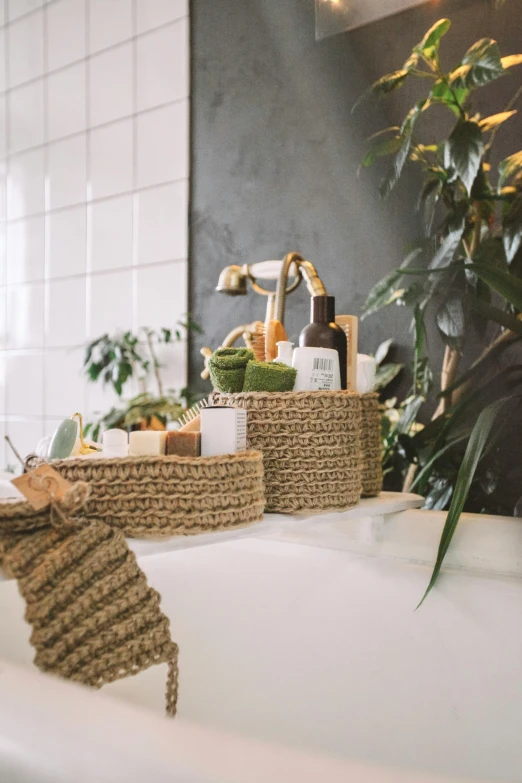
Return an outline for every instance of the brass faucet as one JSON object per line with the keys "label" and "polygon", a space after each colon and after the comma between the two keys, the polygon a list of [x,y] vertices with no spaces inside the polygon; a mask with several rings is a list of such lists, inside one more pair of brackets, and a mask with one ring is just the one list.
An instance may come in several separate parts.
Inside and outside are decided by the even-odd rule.
{"label": "brass faucet", "polygon": [[[304,277],[310,295],[325,295],[326,291],[313,264],[296,252],[289,252],[282,261],[274,262],[269,261],[251,265],[231,265],[224,268],[220,274],[216,291],[232,296],[246,295],[248,291],[248,280],[256,293],[268,297],[265,316],[265,327],[274,317],[284,325],[284,315],[286,296],[296,289]],[[261,322],[255,321],[249,324],[245,324],[235,327],[225,338],[220,347],[230,347],[242,336],[247,347],[252,348],[252,337]],[[274,264],[281,265],[278,273],[276,291],[265,289],[258,282],[258,278],[274,278]],[[214,351],[208,347],[200,348],[200,353],[205,359],[205,366],[201,374],[202,379],[209,379],[208,360]],[[290,277],[294,278],[293,282],[287,283]]]}

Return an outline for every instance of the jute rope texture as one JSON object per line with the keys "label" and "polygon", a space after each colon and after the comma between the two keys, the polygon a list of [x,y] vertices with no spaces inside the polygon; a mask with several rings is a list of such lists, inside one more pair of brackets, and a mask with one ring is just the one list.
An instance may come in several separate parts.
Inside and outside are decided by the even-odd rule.
{"label": "jute rope texture", "polygon": [[247,429],[247,446],[262,451],[264,460],[266,495],[266,510],[291,513],[307,509],[338,509],[351,507],[358,503],[361,492],[361,452],[360,448],[361,414],[360,394],[347,391],[330,392],[294,392],[272,393],[257,392],[233,394],[213,392],[210,398],[213,405],[233,405],[248,410]]}
{"label": "jute rope texture", "polygon": [[112,459],[71,459],[52,462],[52,467],[70,482],[84,481],[89,483],[90,495],[80,513],[81,517],[101,521],[131,537],[194,535],[245,526],[261,519],[265,503],[262,454],[250,451],[207,458],[193,458],[173,456]]}
{"label": "jute rope texture", "polygon": [[89,486],[78,482],[67,493],[62,502],[37,513],[26,502],[8,501],[0,503],[0,563],[7,574],[17,579],[19,590],[26,603],[25,619],[33,627],[30,640],[36,651],[34,662],[42,670],[96,688],[126,676],[136,674],[154,664],[167,663],[166,710],[168,715],[175,716],[178,687],[178,648],[171,638],[168,618],[160,610],[160,595],[149,586],[122,533],[98,521],[80,523],[71,515],[80,509],[88,497]]}
{"label": "jute rope texture", "polygon": [[381,492],[383,481],[381,451],[381,413],[379,409],[379,394],[371,393],[362,395],[362,421],[361,438],[362,460],[362,497],[369,497],[376,496]]}

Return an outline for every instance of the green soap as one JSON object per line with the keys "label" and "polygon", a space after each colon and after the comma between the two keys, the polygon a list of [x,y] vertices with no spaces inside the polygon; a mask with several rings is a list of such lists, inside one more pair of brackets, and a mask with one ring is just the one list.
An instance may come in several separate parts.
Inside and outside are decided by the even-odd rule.
{"label": "green soap", "polygon": [[246,368],[249,361],[255,358],[251,350],[244,348],[221,348],[214,352],[209,361],[209,369],[211,380],[215,389],[223,393],[237,393],[242,391],[244,382]]}
{"label": "green soap", "polygon": [[73,449],[78,433],[78,426],[77,422],[71,419],[64,419],[54,433],[49,446],[48,455],[48,459],[63,459],[69,457]]}
{"label": "green soap", "polygon": [[269,392],[278,392],[293,391],[297,373],[296,369],[280,362],[265,362],[251,361],[247,364],[243,389],[244,392],[260,391]]}

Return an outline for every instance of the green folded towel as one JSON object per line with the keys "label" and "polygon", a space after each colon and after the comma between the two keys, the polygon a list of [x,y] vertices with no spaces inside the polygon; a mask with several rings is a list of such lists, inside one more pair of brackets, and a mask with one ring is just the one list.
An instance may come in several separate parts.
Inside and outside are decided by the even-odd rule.
{"label": "green folded towel", "polygon": [[251,350],[244,348],[220,348],[215,351],[210,358],[209,363],[209,369],[211,380],[215,390],[224,393],[237,393],[243,391],[245,372],[248,362],[254,358],[254,354]]}
{"label": "green folded towel", "polygon": [[280,362],[269,362],[249,361],[246,370],[243,389],[244,392],[258,391],[271,392],[284,392],[293,390],[297,373],[296,369]]}

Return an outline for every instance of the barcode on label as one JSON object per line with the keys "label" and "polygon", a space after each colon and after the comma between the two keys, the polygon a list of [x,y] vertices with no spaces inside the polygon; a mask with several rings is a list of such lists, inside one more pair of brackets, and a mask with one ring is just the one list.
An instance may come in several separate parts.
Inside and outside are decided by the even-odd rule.
{"label": "barcode on label", "polygon": [[313,370],[318,370],[332,372],[334,364],[333,359],[318,358],[314,358],[313,363]]}

